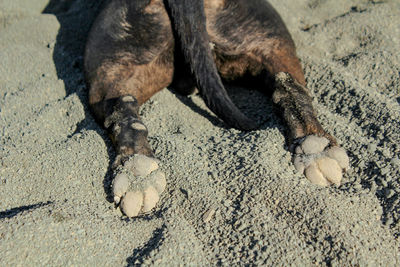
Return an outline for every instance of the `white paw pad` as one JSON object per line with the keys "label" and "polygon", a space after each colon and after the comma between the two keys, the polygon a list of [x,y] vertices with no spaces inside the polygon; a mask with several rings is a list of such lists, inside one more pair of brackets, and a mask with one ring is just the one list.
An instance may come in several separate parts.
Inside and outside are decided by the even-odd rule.
{"label": "white paw pad", "polygon": [[320,137],[313,135],[311,135],[304,138],[300,144],[296,147],[295,152],[294,163],[295,167],[299,172],[304,173],[307,178],[313,183],[323,186],[328,186],[332,184],[340,185],[343,173],[345,171],[349,168],[349,159],[344,149],[340,147],[336,146],[329,147],[329,140],[324,137]]}
{"label": "white paw pad", "polygon": [[115,203],[120,205],[122,212],[129,217],[135,217],[142,213],[146,213],[152,210],[156,205],[160,198],[160,195],[164,190],[166,186],[166,181],[165,174],[159,169],[158,160],[144,155],[135,154],[122,166],[117,169],[117,174],[113,180],[112,187]]}

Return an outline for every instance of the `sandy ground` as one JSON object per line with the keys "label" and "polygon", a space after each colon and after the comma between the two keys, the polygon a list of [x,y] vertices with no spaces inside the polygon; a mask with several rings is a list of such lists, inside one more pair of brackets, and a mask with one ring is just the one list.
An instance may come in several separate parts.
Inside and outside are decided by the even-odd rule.
{"label": "sandy ground", "polygon": [[[270,1],[282,15],[294,37],[322,124],[349,153],[352,169],[346,174],[340,187],[322,188],[310,184],[303,176],[296,173],[284,140],[285,127],[270,99],[254,91],[231,89],[232,97],[246,113],[261,122],[260,130],[247,133],[227,128],[207,110],[199,96],[182,97],[167,89],[154,96],[140,111],[150,131],[150,141],[168,176],[168,186],[154,214],[131,220],[125,219],[110,201],[110,161],[116,156],[104,130],[95,123],[88,109],[87,96],[82,73],[82,52],[87,31],[100,3],[94,0],[0,0],[0,262],[1,266],[39,266],[82,265],[115,266],[139,264],[208,266],[213,265],[324,265],[399,266],[400,206],[400,1],[348,0],[276,0]],[[207,224],[202,219],[205,211],[216,211]],[[248,101],[239,100],[242,95],[251,95]]]}

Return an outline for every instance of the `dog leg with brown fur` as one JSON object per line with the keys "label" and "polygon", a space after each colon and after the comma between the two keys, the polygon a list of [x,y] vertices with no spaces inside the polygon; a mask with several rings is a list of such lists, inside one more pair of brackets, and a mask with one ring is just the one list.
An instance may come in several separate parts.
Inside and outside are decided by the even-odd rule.
{"label": "dog leg with brown fur", "polygon": [[303,173],[312,182],[320,185],[339,184],[342,177],[342,170],[346,170],[349,166],[349,161],[345,151],[337,145],[336,139],[326,132],[318,121],[312,105],[312,99],[307,87],[300,62],[296,55],[295,46],[289,33],[279,15],[267,1],[261,0],[238,0],[234,1],[208,0],[210,8],[206,8],[210,38],[215,45],[216,63],[221,76],[228,80],[233,80],[246,74],[264,77],[266,90],[273,83],[274,87],[273,100],[281,109],[289,130],[289,142],[294,148],[294,163],[297,170]]}
{"label": "dog leg with brown fur", "polygon": [[324,130],[318,121],[312,106],[312,100],[306,87],[297,82],[289,73],[283,72],[275,74],[275,91],[273,94],[273,101],[283,109],[283,116],[288,125],[294,153],[294,163],[297,170],[302,173],[313,183],[324,186],[332,184],[340,185],[342,177],[342,170],[347,170],[349,167],[349,160],[345,151],[337,145],[336,140]]}
{"label": "dog leg with brown fur", "polygon": [[107,130],[113,142],[117,154],[116,159],[112,166],[113,170],[113,176],[112,189],[114,201],[129,218],[148,212],[154,208],[166,186],[166,178],[159,165],[160,161],[156,159],[147,139],[148,132],[146,127],[139,117],[139,107],[154,94],[170,84],[173,76],[173,49],[174,43],[168,16],[161,1],[154,1],[150,4],[146,1],[125,1],[115,0],[110,2],[100,14],[92,27],[87,43],[85,54],[85,71],[87,81],[89,85],[89,103],[96,118]]}

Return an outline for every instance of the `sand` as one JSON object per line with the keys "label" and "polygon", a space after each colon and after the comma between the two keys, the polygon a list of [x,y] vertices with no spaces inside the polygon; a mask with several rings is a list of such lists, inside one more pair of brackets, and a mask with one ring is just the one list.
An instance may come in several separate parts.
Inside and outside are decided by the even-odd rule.
{"label": "sand", "polygon": [[[167,187],[154,213],[134,219],[127,219],[115,208],[110,195],[110,163],[115,157],[111,144],[104,130],[96,124],[88,108],[87,95],[82,72],[82,53],[87,31],[100,4],[93,0],[0,0],[0,266],[59,266],[81,265],[116,266],[137,264],[174,266],[179,265],[207,266],[214,265],[324,265],[399,266],[400,206],[400,1],[346,0],[276,0],[270,1],[281,14],[294,38],[318,112],[318,117],[325,128],[336,137],[349,154],[351,169],[344,175],[341,186],[325,188],[310,184],[305,177],[296,172],[285,142],[285,126],[271,100],[254,90],[231,89],[232,98],[245,113],[262,123],[260,129],[248,133],[226,128],[206,107],[198,96],[184,97],[164,89],[142,107],[141,114],[149,130],[149,138],[167,178]],[[249,100],[240,100],[242,95],[250,95]]]}

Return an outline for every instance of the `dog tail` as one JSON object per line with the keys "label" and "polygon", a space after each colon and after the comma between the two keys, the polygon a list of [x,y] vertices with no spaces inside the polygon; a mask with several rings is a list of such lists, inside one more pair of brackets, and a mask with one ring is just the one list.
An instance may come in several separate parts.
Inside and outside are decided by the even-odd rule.
{"label": "dog tail", "polygon": [[188,63],[194,76],[199,91],[207,106],[219,117],[230,126],[244,130],[250,130],[256,128],[257,125],[240,111],[231,100],[223,85],[212,55],[209,38],[206,28],[206,21],[203,0],[167,0],[168,6],[171,13],[171,19],[179,38],[185,59]]}

